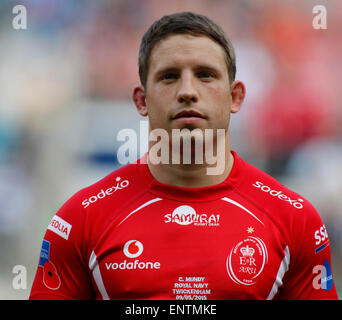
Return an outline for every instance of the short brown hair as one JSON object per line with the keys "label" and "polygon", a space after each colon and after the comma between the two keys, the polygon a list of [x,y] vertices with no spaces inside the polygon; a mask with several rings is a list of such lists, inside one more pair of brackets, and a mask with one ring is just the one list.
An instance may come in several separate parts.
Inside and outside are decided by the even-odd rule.
{"label": "short brown hair", "polygon": [[154,22],[146,32],[143,37],[140,45],[139,56],[139,76],[142,85],[146,88],[147,77],[149,69],[151,52],[154,47],[160,40],[164,39],[173,34],[189,34],[195,36],[206,36],[216,42],[224,49],[230,84],[235,80],[236,68],[236,60],[233,45],[221,28],[206,16],[189,12],[182,12],[164,16],[162,18]]}

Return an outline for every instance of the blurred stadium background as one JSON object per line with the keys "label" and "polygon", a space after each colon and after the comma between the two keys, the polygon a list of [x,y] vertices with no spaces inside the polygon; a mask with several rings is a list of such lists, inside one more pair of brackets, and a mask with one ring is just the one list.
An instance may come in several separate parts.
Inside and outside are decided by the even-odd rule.
{"label": "blurred stadium background", "polygon": [[[123,128],[139,129],[139,118],[131,99],[132,87],[139,83],[137,62],[138,50],[141,37],[151,23],[165,14],[188,10],[206,14],[223,27],[235,46],[237,54],[237,78],[245,82],[247,89],[247,98],[241,112],[231,117],[232,147],[248,161],[276,178],[311,201],[320,213],[329,233],[333,260],[332,267],[340,298],[342,294],[342,77],[341,69],[342,43],[342,1],[336,0],[298,1],[292,0],[176,0],[170,1],[148,0],[30,0],[12,1],[0,0],[0,280],[0,299],[27,299],[36,270],[42,239],[50,219],[58,209],[73,193],[99,179],[119,167],[116,156],[117,149],[123,142],[117,142],[116,133]],[[326,30],[316,30],[312,27],[313,7],[318,4],[327,6],[328,24]],[[13,7],[22,3],[27,9],[27,30],[16,30],[12,27]],[[27,270],[27,289],[15,290],[12,285],[14,265],[24,265]]]}

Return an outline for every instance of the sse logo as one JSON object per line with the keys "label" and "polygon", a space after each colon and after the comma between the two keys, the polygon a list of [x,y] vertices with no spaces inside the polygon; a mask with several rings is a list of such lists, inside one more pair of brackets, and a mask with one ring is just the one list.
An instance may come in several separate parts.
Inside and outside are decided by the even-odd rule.
{"label": "sse logo", "polygon": [[316,265],[313,269],[313,273],[318,275],[314,277],[312,284],[314,289],[318,290],[321,289],[328,291],[333,287],[333,278],[331,269],[328,260],[324,260],[324,265]]}
{"label": "sse logo", "polygon": [[329,242],[328,235],[325,225],[322,225],[319,229],[314,232],[315,244],[317,246],[315,250],[315,252],[316,254],[324,249],[329,246]]}

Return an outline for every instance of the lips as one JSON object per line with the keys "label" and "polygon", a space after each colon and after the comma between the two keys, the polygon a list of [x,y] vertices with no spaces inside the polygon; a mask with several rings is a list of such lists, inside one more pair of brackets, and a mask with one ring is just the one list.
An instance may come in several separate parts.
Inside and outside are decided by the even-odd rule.
{"label": "lips", "polygon": [[173,120],[181,118],[200,118],[205,119],[205,116],[200,113],[200,112],[193,110],[183,110],[175,114],[172,118]]}

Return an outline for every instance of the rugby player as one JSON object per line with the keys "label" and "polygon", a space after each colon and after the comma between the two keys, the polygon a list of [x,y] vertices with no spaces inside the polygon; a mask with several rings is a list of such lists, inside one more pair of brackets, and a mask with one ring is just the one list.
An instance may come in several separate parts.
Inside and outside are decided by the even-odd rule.
{"label": "rugby player", "polygon": [[[325,226],[316,210],[305,198],[284,186],[267,174],[249,164],[230,148],[229,124],[231,115],[240,111],[246,92],[243,82],[235,80],[236,66],[233,46],[221,28],[205,16],[189,12],[167,15],[153,23],[142,38],[139,55],[139,72],[141,84],[133,90],[133,100],[140,115],[148,117],[151,135],[166,131],[168,151],[160,159],[160,152],[152,152],[160,140],[150,139],[148,152],[144,157],[113,172],[98,182],[79,191],[68,200],[53,217],[44,237],[30,299],[161,299],[198,300],[221,299],[338,299],[332,273],[329,238]],[[174,145],[173,134],[185,129],[192,135],[182,137],[180,147],[190,141],[191,162],[175,161],[171,156]],[[206,132],[212,132],[212,141],[203,139],[200,146],[193,144]],[[211,153],[204,152],[200,161],[194,161],[196,153],[210,146]],[[212,171],[219,162],[223,162],[222,170]],[[183,156],[185,150],[181,148],[178,155]]]}

